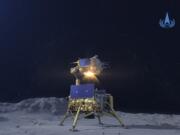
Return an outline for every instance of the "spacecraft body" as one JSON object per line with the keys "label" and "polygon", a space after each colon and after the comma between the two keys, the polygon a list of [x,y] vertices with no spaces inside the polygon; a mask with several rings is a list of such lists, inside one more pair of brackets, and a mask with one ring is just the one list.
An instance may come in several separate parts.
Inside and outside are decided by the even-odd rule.
{"label": "spacecraft body", "polygon": [[[62,120],[60,124],[62,126],[64,122],[67,117],[72,116],[73,118],[72,131],[75,131],[75,128],[80,115],[82,115],[86,118],[91,115],[93,115],[98,118],[99,124],[103,124],[101,121],[101,116],[106,115],[104,114],[109,114],[115,117],[119,122],[121,126],[125,126],[124,125],[122,121],[117,115],[113,107],[113,98],[111,94],[107,94],[105,90],[99,90],[95,88],[95,81],[98,81],[97,76],[102,72],[105,67],[105,64],[100,61],[97,55],[93,56],[95,57],[79,59],[78,61],[74,62],[76,66],[70,69],[70,73],[74,75],[75,79],[76,79],[75,84],[70,86],[70,94],[68,97],[68,106],[67,111]],[[87,83],[81,83],[82,80],[91,80],[91,84],[87,81]]]}

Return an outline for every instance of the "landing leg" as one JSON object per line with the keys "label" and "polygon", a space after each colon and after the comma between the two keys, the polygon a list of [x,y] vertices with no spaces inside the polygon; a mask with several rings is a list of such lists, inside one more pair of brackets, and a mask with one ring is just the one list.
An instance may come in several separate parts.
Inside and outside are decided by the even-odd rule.
{"label": "landing leg", "polygon": [[110,110],[111,115],[113,115],[118,121],[122,127],[125,127],[124,123],[122,121],[118,115],[116,113],[113,106],[113,98],[110,94],[109,97],[109,103],[106,104],[109,106],[109,107],[111,111]]}
{"label": "landing leg", "polygon": [[100,115],[97,115],[98,121],[100,125],[104,125],[103,124],[101,120]]}
{"label": "landing leg", "polygon": [[124,123],[122,121],[119,116],[118,116],[114,110],[114,109],[111,108],[111,113],[118,121],[122,127],[125,127]]}
{"label": "landing leg", "polygon": [[69,114],[67,111],[66,113],[61,121],[59,125],[63,126],[64,121],[65,121]]}
{"label": "landing leg", "polygon": [[81,108],[81,104],[78,108],[77,112],[74,119],[72,127],[72,131],[75,131],[75,129],[77,122],[80,112]]}
{"label": "landing leg", "polygon": [[91,112],[87,114],[84,116],[84,118],[89,117],[89,116],[94,114],[94,112]]}
{"label": "landing leg", "polygon": [[69,115],[69,111],[67,111],[64,116],[61,122],[60,123],[60,124],[62,127],[65,120],[68,116]]}
{"label": "landing leg", "polygon": [[62,126],[65,120],[69,115],[69,113],[72,113],[70,110],[71,105],[68,103],[68,107],[66,112],[62,120],[59,125],[61,125]]}

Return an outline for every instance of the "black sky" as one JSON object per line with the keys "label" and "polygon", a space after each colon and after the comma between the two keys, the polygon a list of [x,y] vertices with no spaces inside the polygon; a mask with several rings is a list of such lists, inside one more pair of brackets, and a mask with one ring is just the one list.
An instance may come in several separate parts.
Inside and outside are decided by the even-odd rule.
{"label": "black sky", "polygon": [[[123,110],[132,111],[167,112],[171,112],[176,113],[180,112],[180,55],[179,51],[180,47],[179,35],[180,35],[179,25],[180,15],[179,6],[180,2],[176,1],[163,0],[145,1],[133,1],[121,0],[117,1],[101,0],[84,1],[74,0],[39,0],[29,1],[20,0],[18,1],[10,0],[0,1],[0,90],[0,101],[16,102],[26,98],[35,97],[48,97],[53,96],[60,97],[67,96],[69,92],[69,86],[73,83],[74,79],[69,73],[71,63],[79,57],[90,57],[97,53],[103,61],[108,62],[110,66],[100,78],[100,82],[96,87],[106,89],[115,96],[116,106]],[[159,19],[164,17],[166,12],[176,20],[176,27],[172,29],[166,30],[159,27]]]}

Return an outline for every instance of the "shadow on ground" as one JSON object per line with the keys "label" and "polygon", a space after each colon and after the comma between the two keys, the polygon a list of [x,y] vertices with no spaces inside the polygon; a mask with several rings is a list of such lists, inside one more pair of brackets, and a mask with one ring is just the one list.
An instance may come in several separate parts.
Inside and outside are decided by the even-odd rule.
{"label": "shadow on ground", "polygon": [[4,117],[1,117],[0,115],[0,122],[3,122],[8,121],[8,118]]}

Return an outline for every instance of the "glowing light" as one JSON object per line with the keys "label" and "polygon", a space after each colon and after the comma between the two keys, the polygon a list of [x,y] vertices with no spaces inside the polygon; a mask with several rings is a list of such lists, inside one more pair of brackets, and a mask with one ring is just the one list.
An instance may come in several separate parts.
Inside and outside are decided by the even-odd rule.
{"label": "glowing light", "polygon": [[94,72],[88,71],[86,72],[84,72],[84,76],[87,78],[96,78],[96,76]]}

